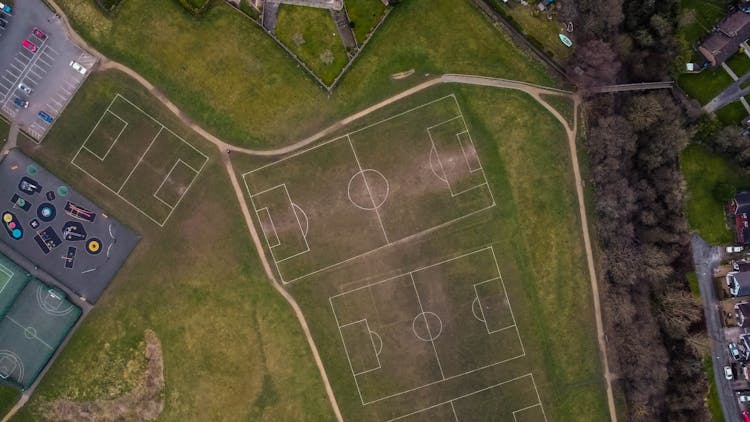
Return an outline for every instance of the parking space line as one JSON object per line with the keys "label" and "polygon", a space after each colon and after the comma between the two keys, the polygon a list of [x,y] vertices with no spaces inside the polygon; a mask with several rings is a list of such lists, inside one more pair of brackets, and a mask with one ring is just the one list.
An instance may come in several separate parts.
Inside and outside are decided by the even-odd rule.
{"label": "parking space line", "polygon": [[29,73],[34,75],[36,77],[40,79],[42,78],[42,76],[38,74],[32,69]]}
{"label": "parking space line", "polygon": [[12,87],[14,83],[15,82],[9,79],[5,76],[2,76],[2,78],[11,83],[11,85]]}
{"label": "parking space line", "polygon": [[22,71],[22,68],[18,68],[16,64],[14,63],[10,63],[10,66],[15,70],[20,71],[18,72]]}
{"label": "parking space line", "polygon": [[50,66],[51,68],[51,64],[50,64],[45,61],[40,57],[39,58],[36,63],[41,62],[47,66]]}

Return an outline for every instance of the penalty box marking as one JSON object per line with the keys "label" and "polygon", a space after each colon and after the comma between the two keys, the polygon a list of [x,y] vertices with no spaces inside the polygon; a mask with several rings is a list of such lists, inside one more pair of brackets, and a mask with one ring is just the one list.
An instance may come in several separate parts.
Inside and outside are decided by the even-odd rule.
{"label": "penalty box marking", "polygon": [[[441,265],[445,263],[463,258],[467,256],[485,251],[489,251],[493,259],[498,276],[497,278],[502,279],[493,246],[490,246],[470,252],[413,270],[409,272],[391,277],[350,290],[329,297],[329,301],[336,324],[339,330],[340,336],[350,368],[362,405],[367,405],[422,389],[440,383],[456,378],[468,375],[488,368],[494,366],[506,363],[526,356],[525,350],[518,327],[513,316],[513,322],[519,344],[521,348],[521,354],[500,361],[485,365],[460,373],[446,377],[442,372],[442,366],[440,367],[442,379],[427,382],[419,386],[365,402],[357,376],[374,371],[375,369],[358,373],[354,369],[352,363],[349,357],[349,352],[341,328],[351,323],[341,325],[339,321],[333,301],[336,298],[350,294],[357,291],[365,289],[410,275],[412,283],[414,283],[413,273],[417,272]],[[416,284],[413,284],[416,293],[418,294]],[[510,310],[510,301],[507,302]],[[437,350],[435,349],[436,358],[437,356]]]}
{"label": "penalty box marking", "polygon": [[[491,334],[506,330],[517,326],[506,290],[502,279],[500,276],[491,279],[473,284],[476,297],[476,302],[479,306],[480,313],[482,317],[481,320],[485,324],[488,334]],[[485,313],[485,308],[482,304],[481,300],[481,296],[478,289],[478,286],[490,285],[488,283],[496,283],[502,290],[503,295],[508,306],[508,310],[513,322],[512,324],[498,328],[490,329],[488,319]],[[474,311],[472,307],[472,312]]]}
{"label": "penalty box marking", "polygon": [[[76,163],[76,159],[84,149],[97,158],[101,158],[84,146],[96,128],[96,125],[89,134],[84,142],[70,161],[71,164],[90,177],[106,189],[123,201],[138,211],[161,228],[164,227],[175,210],[187,194],[209,160],[209,157],[183,138],[174,132],[148,113],[119,93],[117,93],[97,123],[97,126],[107,112],[115,114],[108,110],[118,98],[122,100],[159,125],[160,129],[127,177],[125,182],[117,191],[109,186],[85,169]],[[163,130],[165,130],[203,157],[203,162],[190,183],[166,216],[160,221],[146,212],[126,198],[120,194],[125,185],[136,169],[141,163],[143,159],[151,147]]]}
{"label": "penalty box marking", "polygon": [[[458,118],[462,120],[465,130],[455,135],[457,136],[464,132],[468,133],[468,127],[455,94],[449,94],[381,120],[345,134],[292,153],[280,159],[245,172],[241,176],[247,192],[257,216],[260,209],[256,207],[253,197],[282,185],[286,188],[286,183],[282,183],[273,187],[257,193],[253,193],[248,182],[248,176],[296,157],[301,156],[311,151],[335,142],[343,142],[344,138],[348,141],[356,159],[356,152],[353,147],[350,135],[360,132],[444,100],[448,98],[452,98],[459,113],[448,121]],[[288,280],[284,276],[279,267],[279,263],[302,253],[277,261],[271,252],[279,277],[283,285],[290,284],[294,282],[379,251],[384,248],[397,244],[413,236],[408,236],[404,238],[392,241],[388,238],[378,213],[378,218],[384,235],[386,243],[371,250]],[[492,202],[491,204],[480,209],[475,210],[427,229],[415,234],[427,233],[447,226],[493,207],[497,204],[487,181],[486,176],[483,172],[484,183],[455,194],[451,191],[451,198],[471,190],[486,186]],[[305,235],[305,240],[308,250],[304,252],[311,251]],[[271,247],[267,237],[265,242]],[[356,165],[361,169],[358,159]],[[479,170],[484,170],[479,163]],[[435,146],[434,142],[430,137],[433,147]],[[373,194],[369,193],[371,198]]]}
{"label": "penalty box marking", "polygon": [[523,375],[515,377],[469,393],[464,394],[449,400],[438,403],[398,417],[390,419],[386,422],[394,422],[441,406],[450,405],[456,421],[461,422],[455,410],[455,406],[454,403],[462,399],[473,396],[480,393],[491,390],[504,385],[515,382],[528,377],[536,393],[537,403],[515,410],[511,412],[516,421],[516,414],[538,406],[541,408],[543,417],[545,422],[548,421],[544,410],[535,380],[532,373],[528,373]]}
{"label": "penalty box marking", "polygon": [[[258,215],[259,208],[257,208],[254,198],[263,194],[279,189],[283,189],[288,200],[289,208],[295,217],[302,237],[305,243],[305,250],[299,252],[290,256],[279,259],[278,260],[271,249],[281,245],[280,243],[272,247],[267,238],[267,242],[274,261],[277,264],[287,260],[301,255],[310,251],[311,249],[307,240],[307,230],[303,228],[303,227],[296,210],[300,210],[303,214],[306,220],[305,221],[309,224],[307,217],[303,210],[293,202],[285,183],[280,184],[254,194],[250,194],[251,203],[256,211],[256,215]],[[275,224],[273,227],[276,238],[279,239]],[[270,214],[267,207],[263,207],[269,215],[270,220]],[[280,270],[276,264],[278,273],[281,274]]]}
{"label": "penalty box marking", "polygon": [[[495,205],[494,195],[492,193],[477,154],[475,160],[478,164],[478,170],[472,170],[472,168],[460,139],[459,135],[463,133],[468,133],[468,128],[462,115],[459,111],[459,115],[437,124],[428,127],[426,130],[436,157],[440,166],[441,171],[444,177],[440,177],[448,186],[452,197],[456,197],[464,193],[486,186],[489,193],[492,198],[492,204]],[[432,129],[454,121],[459,119],[461,120],[464,130],[459,132],[455,133],[456,139],[460,146],[468,168],[470,173],[481,170],[483,182],[455,193],[453,187],[451,184],[444,167],[443,162],[440,157],[440,151],[432,136]],[[456,100],[456,104],[458,108],[458,104]]]}
{"label": "penalty box marking", "polygon": [[152,195],[158,200],[171,209],[172,209],[176,206],[166,202],[166,201],[158,196],[159,192],[171,176],[178,164],[182,164],[193,172],[197,175],[200,172],[191,166],[186,162],[179,158],[178,158],[160,184],[156,190]]}
{"label": "penalty box marking", "polygon": [[[380,361],[379,356],[383,346],[382,340],[378,334],[370,329],[370,328],[367,318],[351,322],[338,327],[343,337],[343,329],[357,325],[365,324],[365,330],[367,335],[370,339],[373,355],[377,362],[377,367],[366,368],[361,371],[355,372],[355,376],[367,373],[376,370],[381,369],[382,365]],[[351,356],[345,347],[346,354],[353,372],[354,372]],[[380,345],[376,347],[374,335],[378,338]]]}
{"label": "penalty box marking", "polygon": [[[99,119],[94,127],[84,141],[82,148],[87,151],[102,162],[105,161],[109,154],[113,148],[117,143],[120,137],[129,124],[128,122],[115,113],[111,111],[111,107],[114,103],[118,96],[115,96],[105,110],[105,111]],[[107,114],[110,114],[121,121],[123,125],[117,136],[115,138],[106,151],[103,157],[101,157],[90,149],[87,144],[91,137],[104,119]]]}

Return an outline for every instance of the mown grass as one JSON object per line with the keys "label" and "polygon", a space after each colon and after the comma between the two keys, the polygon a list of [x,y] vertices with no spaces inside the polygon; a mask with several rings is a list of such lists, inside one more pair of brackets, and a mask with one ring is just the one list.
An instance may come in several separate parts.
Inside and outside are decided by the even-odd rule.
{"label": "mown grass", "polygon": [[[288,287],[306,313],[346,420],[373,420],[424,407],[424,400],[402,399],[362,407],[331,312],[328,297],[366,282],[373,282],[489,245],[493,245],[526,352],[526,357],[462,379],[453,385],[452,394],[511,378],[516,371],[531,371],[534,375],[548,419],[561,421],[606,420],[608,416],[593,318],[593,309],[568,145],[562,125],[538,103],[524,94],[505,90],[450,85],[432,88],[375,113],[347,130],[354,129],[451,93],[457,95],[497,203],[491,210],[415,238],[401,245],[395,245],[332,270],[297,281]],[[233,156],[241,163],[235,170],[242,172],[261,162]],[[400,150],[396,145],[391,152],[397,156]],[[477,409],[477,419],[481,419],[483,410]],[[303,165],[298,172],[307,172]],[[462,356],[451,356],[460,361]]]}
{"label": "mown grass", "polygon": [[699,297],[700,297],[700,293],[699,284],[697,276],[695,272],[691,272],[687,274],[688,285],[691,292],[694,296]]}
{"label": "mown grass", "polygon": [[369,33],[381,18],[385,11],[385,5],[379,0],[346,0],[346,9],[351,22],[355,25],[353,30],[358,43],[363,43]]}
{"label": "mown grass", "polygon": [[10,126],[8,122],[3,119],[5,118],[0,117],[0,149],[6,141],[9,134],[9,132]]}
{"label": "mown grass", "polygon": [[[137,248],[49,371],[30,401],[14,420],[38,421],[43,403],[60,398],[75,400],[111,399],[127,391],[140,381],[140,371],[133,371],[134,361],[143,357],[142,342],[145,328],[154,329],[163,346],[166,383],[165,408],[159,420],[169,421],[246,420],[329,420],[333,418],[321,381],[297,321],[286,302],[272,289],[261,268],[223,166],[214,148],[184,128],[141,87],[117,71],[92,74],[39,148],[25,143],[24,150],[64,180],[102,206],[111,215],[131,226],[142,236]],[[116,92],[125,96],[212,157],[210,162],[162,230],[68,163]]]}
{"label": "mown grass", "polygon": [[712,420],[716,422],[726,421],[725,420],[715,380],[714,374],[714,370],[711,357],[709,356],[703,360],[703,364],[709,383],[709,391],[706,399],[709,410],[712,416]]}
{"label": "mown grass", "polygon": [[5,415],[13,407],[20,397],[21,393],[18,389],[8,386],[0,385],[0,418]]}
{"label": "mown grass", "polygon": [[742,53],[738,53],[733,56],[727,60],[727,64],[738,77],[740,77],[746,73],[750,71],[750,58],[746,54]]}
{"label": "mown grass", "polygon": [[[286,5],[282,5],[279,10],[276,28],[276,36],[304,62],[327,84],[332,83],[348,61],[347,52],[339,36],[334,22],[328,10],[316,8]],[[326,64],[326,54],[331,54],[331,62]]]}
{"label": "mown grass", "polygon": [[[59,0],[61,5],[77,31],[95,47],[113,59],[127,64],[157,86],[193,119],[217,135],[235,144],[266,147],[283,145],[304,137],[357,109],[402,90],[433,75],[446,72],[475,74],[524,80],[545,85],[558,84],[546,72],[542,65],[518,50],[468,2],[416,0],[400,3],[376,33],[367,48],[341,81],[333,95],[328,95],[280,48],[254,23],[243,14],[224,3],[218,4],[197,20],[184,13],[174,0],[129,0],[122,5],[116,17],[108,19],[92,3],[79,0]],[[391,74],[414,68],[417,76],[398,81],[391,79]],[[168,45],[154,39],[169,40]],[[413,24],[416,16],[420,25]]]}
{"label": "mown grass", "polygon": [[712,27],[718,23],[725,14],[724,2],[720,0],[680,0],[682,18],[681,19],[680,32],[689,45],[692,45],[699,41],[702,37],[710,32]]}
{"label": "mown grass", "polygon": [[723,68],[719,68],[715,70],[707,69],[699,73],[687,74],[681,74],[678,79],[678,83],[689,96],[699,101],[702,105],[705,104],[729,86],[733,81]]}
{"label": "mown grass", "polygon": [[742,120],[748,116],[748,113],[740,101],[735,101],[723,107],[715,112],[715,114],[719,121],[720,121],[726,125],[733,125],[737,126],[741,125]]}
{"label": "mown grass", "polygon": [[[564,46],[559,37],[561,24],[555,16],[551,21],[546,19],[546,13],[539,13],[535,2],[530,2],[528,7],[515,2],[502,3],[499,7],[503,7],[506,14],[512,17],[521,27],[524,33],[538,41],[548,52],[552,53],[552,57],[559,62],[563,62],[572,55],[574,49]],[[572,35],[571,39],[576,39]]]}
{"label": "mown grass", "polygon": [[687,198],[687,215],[690,228],[698,233],[708,242],[714,244],[727,244],[733,242],[733,234],[727,226],[724,211],[725,202],[717,198],[716,191],[718,186],[722,184],[730,185],[738,191],[750,187],[750,181],[742,170],[726,157],[713,153],[704,146],[696,144],[691,144],[683,150],[681,157],[681,169],[687,184],[688,193]]}
{"label": "mown grass", "polygon": [[542,94],[542,99],[548,103],[560,113],[565,119],[570,127],[572,128],[574,123],[574,104],[573,100],[569,96],[559,95],[552,95]]}

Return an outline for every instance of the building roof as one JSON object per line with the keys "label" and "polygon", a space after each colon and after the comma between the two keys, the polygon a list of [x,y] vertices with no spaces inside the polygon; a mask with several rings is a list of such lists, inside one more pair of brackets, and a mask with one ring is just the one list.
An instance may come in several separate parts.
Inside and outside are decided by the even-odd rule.
{"label": "building roof", "polygon": [[738,326],[742,327],[746,327],[750,326],[750,303],[743,302],[734,306],[737,314],[737,318]]}
{"label": "building roof", "polygon": [[714,31],[699,45],[698,50],[713,67],[719,66],[738,51],[741,43],[750,38],[750,14],[737,10],[729,15],[723,20],[717,24]]}
{"label": "building roof", "polygon": [[[736,194],[734,198],[735,203],[737,207],[737,212],[746,212],[750,211],[750,192],[744,191],[746,192],[741,192]],[[741,208],[747,208],[743,211],[740,211]]]}
{"label": "building roof", "polygon": [[730,287],[730,291],[734,297],[746,296],[750,295],[750,272],[736,272],[728,274],[728,276],[732,281]]}

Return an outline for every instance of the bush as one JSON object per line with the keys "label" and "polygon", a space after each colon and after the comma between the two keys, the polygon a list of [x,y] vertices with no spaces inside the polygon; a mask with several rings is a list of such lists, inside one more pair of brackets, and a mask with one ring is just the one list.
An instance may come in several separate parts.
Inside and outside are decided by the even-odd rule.
{"label": "bush", "polygon": [[112,16],[116,14],[116,12],[123,0],[95,0],[100,9],[108,15]]}

